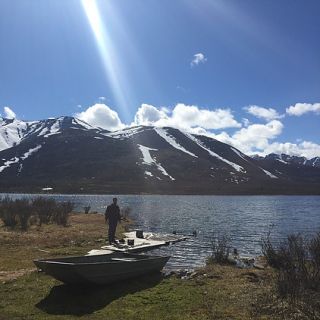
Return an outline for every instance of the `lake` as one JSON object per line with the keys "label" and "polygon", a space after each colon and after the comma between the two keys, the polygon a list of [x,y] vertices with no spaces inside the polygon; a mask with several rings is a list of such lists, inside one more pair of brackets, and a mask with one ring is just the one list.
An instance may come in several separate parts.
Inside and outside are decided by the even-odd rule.
{"label": "lake", "polygon": [[[309,237],[320,230],[320,196],[188,196],[138,195],[117,195],[120,207],[128,206],[132,209],[130,216],[135,222],[134,227],[147,231],[166,233],[178,232],[176,234],[192,235],[193,231],[197,231],[197,237],[190,236],[188,240],[152,251],[156,254],[169,254],[173,257],[169,260],[168,268],[192,268],[203,265],[206,258],[210,252],[211,242],[214,236],[226,234],[230,239],[232,248],[237,248],[240,254],[252,256],[261,254],[261,238],[271,230],[271,237],[278,242],[291,233],[300,233]],[[49,195],[59,201],[72,200],[76,205],[76,209],[83,211],[84,206],[91,205],[91,211],[104,212],[106,207],[112,201],[112,196],[108,195]],[[35,197],[35,195],[10,194],[12,198]]]}

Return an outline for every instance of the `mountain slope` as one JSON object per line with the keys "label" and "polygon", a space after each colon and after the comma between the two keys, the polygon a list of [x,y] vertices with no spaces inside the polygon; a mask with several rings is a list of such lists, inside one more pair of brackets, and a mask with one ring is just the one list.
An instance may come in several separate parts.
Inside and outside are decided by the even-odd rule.
{"label": "mountain slope", "polygon": [[40,192],[43,187],[50,186],[57,192],[110,193],[157,193],[180,194],[251,194],[320,193],[320,169],[317,164],[308,166],[289,162],[285,164],[275,157],[265,158],[258,157],[252,158],[245,155],[235,148],[211,138],[192,134],[172,128],[138,127],[127,128],[121,131],[111,132],[99,128],[95,128],[77,119],[70,117],[59,117],[61,118],[30,122],[15,120],[0,119],[0,191]]}

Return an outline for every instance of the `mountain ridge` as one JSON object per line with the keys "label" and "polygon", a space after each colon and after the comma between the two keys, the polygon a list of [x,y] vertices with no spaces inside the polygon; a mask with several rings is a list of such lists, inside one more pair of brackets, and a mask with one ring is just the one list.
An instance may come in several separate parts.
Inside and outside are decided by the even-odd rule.
{"label": "mountain ridge", "polygon": [[73,117],[59,117],[50,119],[31,121],[11,120],[0,118],[0,192],[25,192],[41,192],[42,188],[48,186],[52,187],[54,192],[79,193],[142,193],[195,194],[320,194],[320,157],[309,159],[284,155],[248,156],[232,146],[206,136],[192,134],[172,127],[135,126],[112,132],[92,126],[83,121]]}

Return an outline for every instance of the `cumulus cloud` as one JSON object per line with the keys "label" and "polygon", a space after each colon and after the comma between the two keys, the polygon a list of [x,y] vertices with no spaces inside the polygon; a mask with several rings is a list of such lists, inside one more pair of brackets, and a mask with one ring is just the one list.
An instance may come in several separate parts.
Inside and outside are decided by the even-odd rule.
{"label": "cumulus cloud", "polygon": [[319,114],[320,114],[320,103],[308,104],[310,103],[298,103],[293,106],[290,106],[290,107],[286,109],[286,113],[293,116],[300,116],[304,114],[309,112],[313,112]]}
{"label": "cumulus cloud", "polygon": [[250,121],[246,118],[244,118],[243,117],[242,122],[245,127],[248,127],[250,125]]}
{"label": "cumulus cloud", "polygon": [[234,118],[232,113],[230,109],[214,109],[216,110],[200,109],[199,107],[192,105],[186,105],[181,103],[176,105],[172,112],[172,116],[173,120],[177,123],[182,123],[189,127],[194,127],[198,126],[202,127],[206,129],[217,129],[235,127],[241,127],[241,124],[237,122]]}
{"label": "cumulus cloud", "polygon": [[14,119],[16,118],[16,114],[15,113],[10,107],[6,106],[4,108],[4,117],[10,119]]}
{"label": "cumulus cloud", "polygon": [[207,59],[204,55],[203,53],[198,53],[193,56],[193,60],[191,62],[191,67],[192,67],[196,66],[202,63],[204,63],[208,60]]}
{"label": "cumulus cloud", "polygon": [[283,128],[283,124],[277,120],[273,120],[265,124],[252,124],[245,128],[242,128],[231,135],[224,131],[218,134],[207,132],[206,136],[207,135],[220,141],[231,145],[237,148],[243,152],[247,154],[263,153],[270,144],[270,140],[277,138],[282,132]]}
{"label": "cumulus cloud", "polygon": [[135,117],[135,125],[141,125],[170,126],[185,129],[200,127],[206,129],[217,129],[237,127],[241,127],[241,124],[235,120],[230,109],[216,109],[214,110],[202,109],[197,106],[178,103],[171,112],[167,109],[159,109],[151,105],[143,104],[138,110]]}
{"label": "cumulus cloud", "polygon": [[268,121],[281,118],[284,117],[278,113],[275,109],[271,108],[266,108],[255,105],[252,105],[244,108],[248,113],[260,118],[264,119]]}
{"label": "cumulus cloud", "polygon": [[[287,142],[282,143],[277,142],[277,138],[282,134],[284,127],[283,123],[278,119],[271,119],[263,124],[251,123],[245,118],[241,120],[242,124],[235,119],[231,110],[219,108],[211,110],[192,105],[187,105],[179,102],[174,108],[158,107],[148,104],[142,104],[138,109],[133,120],[135,121],[129,125],[151,125],[160,127],[171,126],[195,134],[208,136],[216,139],[222,142],[232,145],[248,155],[255,154],[283,153],[291,155],[303,156],[310,158],[320,155],[320,145],[313,142],[300,140],[295,143]],[[126,125],[122,123],[116,111],[112,110],[106,104],[96,104],[83,111],[74,115],[94,126],[101,127],[112,131],[124,128]],[[274,109],[261,108],[264,109],[259,115],[263,114],[266,120],[280,115],[271,111]],[[257,110],[262,111],[259,109],[250,109]]]}
{"label": "cumulus cloud", "polygon": [[298,143],[288,143],[290,142],[283,143],[275,142],[267,146],[263,152],[264,155],[272,153],[282,154],[286,154],[294,156],[303,156],[309,159],[309,158],[313,158],[319,156],[320,156],[320,145],[310,141],[302,141]]}
{"label": "cumulus cloud", "polygon": [[74,116],[84,121],[93,126],[100,127],[112,131],[118,130],[123,128],[124,126],[119,117],[117,112],[111,109],[105,104],[98,103],[88,108],[84,111],[76,114]]}
{"label": "cumulus cloud", "polygon": [[244,149],[244,148],[248,150],[257,149],[264,150],[268,145],[270,139],[274,139],[282,133],[283,125],[280,121],[276,120],[272,120],[266,124],[254,124],[250,125],[246,128],[243,128],[235,133],[232,137],[234,141]]}
{"label": "cumulus cloud", "polygon": [[168,119],[167,114],[168,110],[164,109],[160,110],[153,106],[148,104],[142,104],[137,111],[135,115],[134,122],[135,124],[140,125],[152,125],[156,123],[162,119]]}
{"label": "cumulus cloud", "polygon": [[277,138],[282,133],[283,125],[279,120],[274,120],[266,124],[254,124],[236,131],[233,135],[229,135],[227,132],[223,132],[216,134],[208,132],[207,131],[201,134],[207,135],[220,141],[231,145],[242,151],[244,153],[250,155],[256,154],[265,155],[272,153],[281,154],[287,154],[293,156],[302,156],[308,158],[308,159],[320,156],[320,145],[310,141],[299,141],[296,143],[287,142],[281,143],[273,140]]}

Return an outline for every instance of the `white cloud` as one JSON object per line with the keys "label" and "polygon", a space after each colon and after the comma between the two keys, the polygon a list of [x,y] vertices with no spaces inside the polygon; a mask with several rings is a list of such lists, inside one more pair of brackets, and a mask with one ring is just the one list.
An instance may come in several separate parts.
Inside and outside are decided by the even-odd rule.
{"label": "white cloud", "polygon": [[200,127],[204,129],[218,129],[236,127],[241,127],[241,124],[235,120],[230,109],[214,109],[216,110],[201,109],[197,106],[178,103],[171,112],[165,108],[159,109],[151,105],[143,104],[138,110],[135,116],[135,124],[139,125],[170,126],[189,130],[192,128]]}
{"label": "white cloud", "polygon": [[272,153],[283,154],[281,153],[286,154],[294,156],[303,156],[309,159],[315,157],[320,156],[320,145],[309,141],[302,141],[298,143],[288,143],[290,142],[282,143],[275,142],[266,147],[262,154],[266,155]]}
{"label": "white cloud", "polygon": [[[162,127],[167,126],[174,127],[194,134],[205,135],[216,139],[222,142],[232,145],[248,155],[255,154],[283,153],[291,155],[303,156],[310,158],[320,155],[320,145],[313,142],[300,140],[295,143],[285,142],[283,143],[277,142],[277,138],[282,134],[284,127],[283,123],[277,119],[273,119],[264,124],[250,123],[246,118],[242,119],[243,126],[235,119],[231,110],[222,108],[213,110],[206,109],[193,105],[186,105],[180,102],[172,109],[164,107],[158,108],[148,104],[142,104],[138,109],[134,118],[134,122],[130,125],[150,125]],[[122,123],[117,113],[104,104],[95,104],[84,111],[74,115],[92,125],[104,128],[112,131],[124,128],[126,125]],[[228,128],[236,128],[233,132],[221,131]],[[268,118],[265,113],[264,119]]]}
{"label": "white cloud", "polygon": [[16,118],[16,114],[15,113],[10,107],[6,106],[4,108],[4,117],[10,119],[14,119]]}
{"label": "white cloud", "polygon": [[217,134],[208,132],[205,134],[220,141],[231,145],[237,148],[243,152],[247,154],[263,153],[266,148],[270,145],[270,140],[273,140],[281,134],[283,129],[283,124],[277,120],[273,120],[265,124],[252,124],[245,128],[242,128],[231,135],[226,132],[222,132]]}
{"label": "white cloud", "polygon": [[230,109],[214,109],[216,110],[200,109],[199,107],[192,105],[187,105],[180,103],[175,106],[172,112],[172,119],[177,123],[183,123],[185,126],[192,127],[200,126],[206,129],[217,129],[235,127],[241,127],[241,124],[237,122],[234,118]]}
{"label": "white cloud", "polygon": [[168,110],[164,109],[160,110],[153,106],[148,104],[142,104],[137,111],[135,115],[134,122],[134,124],[139,125],[152,125],[162,119],[168,119],[167,114]]}
{"label": "white cloud", "polygon": [[268,145],[270,139],[274,139],[282,133],[283,125],[280,121],[276,120],[272,120],[266,124],[254,124],[250,125],[246,128],[243,128],[236,132],[232,137],[235,142],[243,149],[249,150],[256,149],[264,150]]}
{"label": "white cloud", "polygon": [[199,134],[207,135],[220,141],[231,145],[237,148],[246,154],[251,155],[255,154],[266,155],[271,153],[282,154],[286,154],[294,156],[302,156],[307,158],[320,157],[320,145],[313,142],[300,140],[296,143],[286,142],[282,143],[269,141],[275,139],[282,133],[283,125],[279,120],[274,120],[264,125],[262,124],[254,124],[236,131],[232,136],[225,132],[222,132],[218,134],[211,133],[207,131]]}
{"label": "white cloud", "polygon": [[246,118],[242,118],[242,122],[245,127],[248,127],[250,125],[250,121]]}
{"label": "white cloud", "polygon": [[105,104],[98,103],[88,108],[84,111],[76,114],[74,116],[84,121],[93,126],[100,127],[112,131],[118,130],[123,128],[124,126],[119,117],[117,112],[111,109]]}
{"label": "white cloud", "polygon": [[306,113],[310,112],[314,112],[318,114],[320,114],[320,103],[308,104],[310,103],[298,103],[293,106],[290,106],[290,107],[286,109],[286,113],[293,116],[300,116]]}
{"label": "white cloud", "polygon": [[203,53],[198,53],[193,56],[193,60],[191,62],[191,67],[198,65],[201,63],[205,63],[207,60],[207,59],[204,55]]}
{"label": "white cloud", "polygon": [[281,118],[284,116],[279,115],[279,114],[276,110],[272,108],[267,108],[261,107],[254,105],[252,105],[244,108],[248,113],[260,118],[264,119],[268,121]]}

